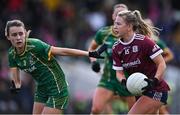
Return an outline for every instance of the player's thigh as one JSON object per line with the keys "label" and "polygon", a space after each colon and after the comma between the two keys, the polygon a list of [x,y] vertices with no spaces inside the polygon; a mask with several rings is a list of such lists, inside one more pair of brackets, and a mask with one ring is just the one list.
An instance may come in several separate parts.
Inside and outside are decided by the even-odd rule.
{"label": "player's thigh", "polygon": [[43,107],[45,108],[43,109],[42,114],[62,114],[63,110],[58,109],[49,107],[45,106],[47,107]]}
{"label": "player's thigh", "polygon": [[156,114],[158,110],[162,105],[163,104],[159,101],[157,101],[149,97],[145,96],[141,96],[133,106],[128,113],[129,114]]}
{"label": "player's thigh", "polygon": [[41,114],[45,106],[45,104],[43,103],[38,102],[34,102],[33,109],[33,114]]}
{"label": "player's thigh", "polygon": [[105,104],[107,104],[109,100],[113,97],[113,91],[110,90],[103,87],[97,87],[95,91],[95,93],[93,99],[93,106],[105,106]]}
{"label": "player's thigh", "polygon": [[33,114],[41,114],[43,110],[43,109],[45,106],[45,104],[48,98],[48,96],[45,96],[47,95],[41,93],[41,92],[36,90],[35,92],[34,99],[33,112]]}

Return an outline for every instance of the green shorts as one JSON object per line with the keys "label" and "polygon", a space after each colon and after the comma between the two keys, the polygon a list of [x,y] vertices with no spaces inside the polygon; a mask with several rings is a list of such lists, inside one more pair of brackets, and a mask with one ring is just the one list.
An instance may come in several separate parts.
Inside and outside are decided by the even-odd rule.
{"label": "green shorts", "polygon": [[56,93],[52,95],[46,94],[46,92],[41,92],[43,91],[39,92],[41,91],[36,90],[34,100],[36,102],[44,103],[47,107],[54,108],[62,110],[67,108],[68,103],[69,99],[69,95],[67,87],[66,89],[63,89],[60,93]]}
{"label": "green shorts", "polygon": [[113,91],[116,95],[123,96],[133,96],[127,89],[126,87],[120,84],[120,83],[116,78],[107,80],[108,79],[103,79],[106,78],[102,76],[102,77],[98,85],[98,87],[102,87],[109,90]]}

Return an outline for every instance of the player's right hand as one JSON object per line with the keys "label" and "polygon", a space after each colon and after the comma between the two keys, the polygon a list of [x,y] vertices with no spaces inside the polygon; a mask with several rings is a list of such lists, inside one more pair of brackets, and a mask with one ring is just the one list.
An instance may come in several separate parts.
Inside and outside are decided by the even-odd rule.
{"label": "player's right hand", "polygon": [[16,88],[14,81],[12,79],[11,83],[10,92],[13,94],[17,94],[20,90],[20,88]]}
{"label": "player's right hand", "polygon": [[89,53],[89,57],[100,58],[100,59],[104,59],[104,57],[100,55],[106,50],[107,50],[107,46],[108,48],[107,44],[104,43],[104,44],[99,47],[101,48],[99,48],[95,51],[90,51]]}
{"label": "player's right hand", "polygon": [[101,67],[100,69],[100,63],[96,61],[93,61],[91,67],[93,71],[97,73],[100,72]]}
{"label": "player's right hand", "polygon": [[159,81],[158,79],[154,77],[155,78],[149,79],[145,78],[144,80],[149,84],[145,87],[141,89],[143,90],[147,90],[146,91],[151,89],[158,85]]}
{"label": "player's right hand", "polygon": [[104,59],[104,57],[103,56],[99,56],[101,55],[96,51],[90,51],[89,53],[89,57],[97,58]]}

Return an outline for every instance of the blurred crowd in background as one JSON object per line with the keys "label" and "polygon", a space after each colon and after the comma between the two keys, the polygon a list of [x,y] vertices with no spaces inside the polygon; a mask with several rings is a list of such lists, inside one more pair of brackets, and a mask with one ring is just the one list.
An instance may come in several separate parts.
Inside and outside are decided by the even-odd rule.
{"label": "blurred crowd in background", "polygon": [[[180,63],[180,5],[180,1],[176,0],[1,0],[0,3],[0,113],[31,113],[32,109],[33,99],[33,89],[34,83],[29,75],[22,73],[23,88],[19,94],[15,95],[11,95],[8,89],[10,83],[8,75],[7,51],[10,46],[9,41],[5,38],[4,31],[5,26],[7,21],[13,19],[18,19],[22,20],[25,24],[27,30],[32,30],[30,37],[38,38],[52,45],[63,47],[67,47],[80,49],[87,50],[90,41],[94,35],[97,30],[104,26],[108,26],[113,24],[111,16],[112,14],[113,5],[117,3],[123,3],[127,5],[130,10],[140,10],[144,18],[150,18],[154,22],[155,26],[161,29],[160,33],[160,37],[174,53],[174,60],[168,65],[175,68],[179,71]],[[86,99],[86,101],[79,101],[72,96],[69,106],[65,113],[89,113],[91,106],[91,98]],[[90,64],[87,58],[72,58],[70,62],[80,60],[84,62],[87,67],[89,67],[83,77],[86,77],[86,74],[94,75],[90,68]],[[122,104],[115,103],[114,108],[119,112],[118,107],[126,109]],[[81,75],[81,74],[75,72],[75,74],[70,73],[66,76],[71,79],[68,75],[72,74],[73,79],[76,80],[75,77]],[[69,58],[63,59],[59,58],[60,61],[67,63]],[[173,114],[178,112],[175,107],[171,110]],[[170,71],[171,76],[175,76],[174,70]],[[77,67],[84,69],[80,62]],[[63,68],[66,72],[71,71],[66,68]],[[68,84],[72,85],[74,81],[72,81]],[[97,84],[94,84],[94,90]],[[82,97],[76,96],[82,100]],[[176,72],[177,77],[179,73]],[[70,63],[69,66],[73,64]],[[95,83],[97,83],[97,78]],[[81,85],[83,86],[83,82]]]}

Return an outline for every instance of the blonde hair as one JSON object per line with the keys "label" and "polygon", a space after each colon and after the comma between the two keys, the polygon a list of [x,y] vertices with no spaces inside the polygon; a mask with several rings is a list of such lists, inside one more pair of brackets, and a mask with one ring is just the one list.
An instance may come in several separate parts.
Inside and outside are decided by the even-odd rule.
{"label": "blonde hair", "polygon": [[133,28],[133,32],[134,31],[137,33],[151,37],[152,36],[155,34],[159,34],[159,30],[155,27],[154,26],[147,23],[142,19],[141,13],[137,10],[133,11],[122,11],[118,13],[118,16],[122,17],[125,21],[127,24],[132,24]]}
{"label": "blonde hair", "polygon": [[[151,26],[155,28],[159,31],[162,31],[162,29],[155,27],[154,26],[154,25],[151,19],[147,18],[143,20],[145,21],[145,22]],[[154,33],[151,37],[151,38],[153,41],[157,41],[159,38],[159,33]]]}

